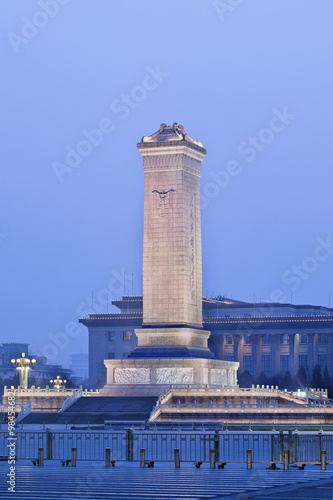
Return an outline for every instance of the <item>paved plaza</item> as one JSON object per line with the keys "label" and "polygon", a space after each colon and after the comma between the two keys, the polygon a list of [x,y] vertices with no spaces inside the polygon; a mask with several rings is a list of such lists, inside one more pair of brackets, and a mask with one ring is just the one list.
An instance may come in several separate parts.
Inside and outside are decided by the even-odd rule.
{"label": "paved plaza", "polygon": [[45,462],[44,467],[33,466],[30,461],[19,460],[16,464],[16,493],[9,492],[7,483],[8,463],[0,463],[0,499],[50,500],[57,499],[89,499],[93,500],[106,499],[165,500],[169,499],[182,500],[226,499],[245,500],[249,498],[263,499],[305,499],[309,500],[332,499],[333,466],[324,471],[315,466],[307,466],[305,470],[292,469],[287,471],[281,470],[266,470],[264,464],[257,465],[251,470],[246,470],[245,465],[228,464],[224,470],[210,470],[208,464],[204,464],[200,469],[196,469],[192,463],[181,464],[181,469],[176,469],[169,463],[156,463],[154,468],[140,469],[138,462],[118,462],[114,468],[106,468],[102,462],[78,462],[77,467],[63,467],[57,461]]}

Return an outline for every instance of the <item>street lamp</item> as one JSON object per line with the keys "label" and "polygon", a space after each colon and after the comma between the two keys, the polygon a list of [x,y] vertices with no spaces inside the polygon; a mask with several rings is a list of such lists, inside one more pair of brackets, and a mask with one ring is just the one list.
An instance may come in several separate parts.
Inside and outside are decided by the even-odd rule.
{"label": "street lamp", "polygon": [[50,383],[54,385],[54,387],[58,390],[67,383],[67,380],[63,379],[65,380],[60,379],[60,378],[58,375],[57,378],[53,380],[50,380]]}
{"label": "street lamp", "polygon": [[11,359],[11,364],[12,362],[13,366],[16,366],[19,371],[19,384],[21,387],[26,389],[28,386],[28,372],[30,368],[30,366],[33,366],[36,362],[35,358],[31,360],[25,357],[25,353],[22,353],[22,357],[17,359]]}

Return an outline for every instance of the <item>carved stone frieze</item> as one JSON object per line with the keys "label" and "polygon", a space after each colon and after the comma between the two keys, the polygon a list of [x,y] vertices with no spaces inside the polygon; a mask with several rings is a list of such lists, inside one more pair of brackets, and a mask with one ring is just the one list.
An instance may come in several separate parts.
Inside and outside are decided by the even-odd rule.
{"label": "carved stone frieze", "polygon": [[123,384],[138,383],[142,384],[143,383],[150,383],[150,368],[114,368],[114,383]]}
{"label": "carved stone frieze", "polygon": [[214,368],[210,370],[211,380],[211,384],[222,385],[227,385],[228,383],[227,370],[225,369],[214,369]]}
{"label": "carved stone frieze", "polygon": [[193,384],[193,368],[157,368],[156,373],[156,384]]}

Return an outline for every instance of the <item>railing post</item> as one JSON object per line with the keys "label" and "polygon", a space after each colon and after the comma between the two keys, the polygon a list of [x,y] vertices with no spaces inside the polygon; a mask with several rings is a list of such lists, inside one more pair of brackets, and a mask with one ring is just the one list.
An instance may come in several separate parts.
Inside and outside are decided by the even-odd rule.
{"label": "railing post", "polygon": [[216,462],[220,461],[220,449],[219,434],[219,430],[216,430],[215,433],[214,439],[215,457]]}
{"label": "railing post", "polygon": [[276,461],[274,460],[275,456],[274,451],[274,439],[275,437],[273,433],[271,436],[271,462],[272,462]]}
{"label": "railing post", "polygon": [[283,466],[284,470],[289,470],[289,456],[290,450],[284,450],[283,453]]}
{"label": "railing post", "polygon": [[283,434],[283,430],[280,430],[279,439],[279,462],[283,463],[283,453],[284,445],[283,441],[284,439]]}
{"label": "railing post", "polygon": [[320,460],[321,466],[321,470],[325,471],[326,469],[326,451],[322,450],[321,451],[321,462]]}
{"label": "railing post", "polygon": [[44,448],[40,447],[42,448],[38,448],[38,465],[40,466],[44,466]]}
{"label": "railing post", "polygon": [[180,468],[180,462],[179,449],[174,449],[174,456],[175,464],[175,468]]}
{"label": "railing post", "polygon": [[211,469],[215,469],[215,451],[216,450],[212,449],[210,451],[210,467]]}
{"label": "railing post", "polygon": [[53,456],[53,445],[51,429],[50,428],[46,428],[46,459],[48,460],[52,460]]}
{"label": "railing post", "polygon": [[72,448],[71,451],[71,465],[72,467],[76,467],[77,455],[77,448]]}
{"label": "railing post", "polygon": [[140,449],[140,468],[144,468],[145,466],[145,449]]}
{"label": "railing post", "polygon": [[105,451],[105,466],[107,467],[111,467],[111,450],[110,448],[106,448]]}
{"label": "railing post", "polygon": [[133,434],[133,430],[131,429],[127,429],[126,434],[126,460],[128,461],[132,461],[134,460],[133,453],[133,438],[134,440]]}
{"label": "railing post", "polygon": [[246,457],[247,469],[252,469],[252,450],[247,450],[246,453]]}
{"label": "railing post", "polygon": [[293,462],[292,445],[292,430],[289,430],[288,433],[288,442],[289,458],[289,462],[291,463]]}

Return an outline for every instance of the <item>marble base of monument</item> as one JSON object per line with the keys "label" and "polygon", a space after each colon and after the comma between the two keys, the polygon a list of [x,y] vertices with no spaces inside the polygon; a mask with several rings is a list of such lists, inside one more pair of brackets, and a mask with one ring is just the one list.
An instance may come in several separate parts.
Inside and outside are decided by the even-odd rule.
{"label": "marble base of monument", "polygon": [[237,371],[239,364],[235,362],[231,362],[214,359],[200,358],[176,358],[172,359],[164,358],[160,359],[153,358],[149,359],[135,359],[103,360],[107,370],[107,384],[100,391],[101,395],[119,396],[123,395],[144,396],[158,396],[166,392],[171,386],[175,387],[180,386],[214,386],[235,387],[237,383]]}

